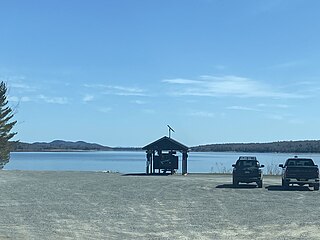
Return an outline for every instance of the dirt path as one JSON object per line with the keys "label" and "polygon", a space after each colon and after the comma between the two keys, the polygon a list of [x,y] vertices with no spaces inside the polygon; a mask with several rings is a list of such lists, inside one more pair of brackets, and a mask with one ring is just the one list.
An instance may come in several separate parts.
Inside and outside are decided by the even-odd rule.
{"label": "dirt path", "polygon": [[283,191],[279,185],[281,181],[279,177],[265,177],[265,187],[261,189],[245,185],[239,188],[232,188],[230,175],[195,175],[191,174],[185,177],[181,176],[123,176],[119,174],[114,174],[87,172],[54,172],[0,171],[0,177],[0,227],[0,239],[319,239],[320,225],[319,206],[318,202],[320,191],[311,191],[307,188],[294,188],[288,191]]}

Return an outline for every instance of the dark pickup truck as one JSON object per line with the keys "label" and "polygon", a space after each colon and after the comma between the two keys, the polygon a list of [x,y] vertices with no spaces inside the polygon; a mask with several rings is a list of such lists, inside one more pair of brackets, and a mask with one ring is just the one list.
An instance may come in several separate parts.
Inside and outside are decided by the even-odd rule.
{"label": "dark pickup truck", "polygon": [[296,184],[300,186],[307,185],[314,188],[314,190],[319,190],[319,170],[318,166],[314,164],[313,160],[309,158],[303,158],[293,157],[295,158],[291,158],[287,159],[284,165],[282,164],[278,165],[282,168],[282,185],[284,188],[288,188],[290,184],[292,184],[290,185]]}
{"label": "dark pickup truck", "polygon": [[236,188],[240,182],[246,183],[250,183],[254,182],[257,184],[258,188],[262,188],[263,182],[263,174],[261,170],[261,168],[265,166],[260,164],[254,156],[240,156],[236,163],[232,165],[233,167],[233,184]]}

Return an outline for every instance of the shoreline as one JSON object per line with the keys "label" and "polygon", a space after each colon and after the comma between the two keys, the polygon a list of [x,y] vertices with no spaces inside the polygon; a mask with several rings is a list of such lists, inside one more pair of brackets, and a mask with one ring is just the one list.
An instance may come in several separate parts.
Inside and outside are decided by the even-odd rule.
{"label": "shoreline", "polygon": [[[60,153],[79,152],[146,152],[143,150],[124,150],[119,149],[107,150],[84,150],[80,149],[78,150],[58,149],[52,149],[54,150],[30,151],[18,151],[20,150],[11,151],[11,153],[57,153],[62,152]],[[277,152],[257,151],[252,152],[250,151],[191,151],[191,150],[187,152],[190,153],[237,153],[242,154],[240,153],[251,154],[294,154],[292,155],[299,154],[320,154],[320,151],[308,152]]]}

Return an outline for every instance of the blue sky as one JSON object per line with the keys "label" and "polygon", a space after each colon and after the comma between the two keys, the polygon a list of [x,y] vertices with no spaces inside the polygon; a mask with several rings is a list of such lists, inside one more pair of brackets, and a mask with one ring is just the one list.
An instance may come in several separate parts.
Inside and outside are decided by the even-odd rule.
{"label": "blue sky", "polygon": [[31,0],[25,1],[11,0],[0,2],[0,79],[6,82],[9,88],[9,101],[16,111],[15,119],[19,121],[14,130],[19,133],[15,138],[25,142],[46,141],[60,139],[73,141],[82,140],[112,146],[142,146],[167,134],[167,123],[175,129],[174,138],[189,146],[212,143],[243,142],[263,142],[287,140],[320,139],[319,91],[320,87],[320,17],[319,13],[320,2],[315,0],[246,0],[240,1],[222,0],[139,0],[49,1]]}

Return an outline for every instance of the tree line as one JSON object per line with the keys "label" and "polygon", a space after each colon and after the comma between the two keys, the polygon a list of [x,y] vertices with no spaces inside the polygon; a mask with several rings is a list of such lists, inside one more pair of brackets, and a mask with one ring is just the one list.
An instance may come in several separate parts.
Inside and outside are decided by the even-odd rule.
{"label": "tree line", "polygon": [[199,146],[191,147],[191,151],[198,152],[265,152],[288,153],[320,153],[320,140],[306,140],[302,141],[282,141],[266,143],[237,143],[215,144],[201,145]]}

